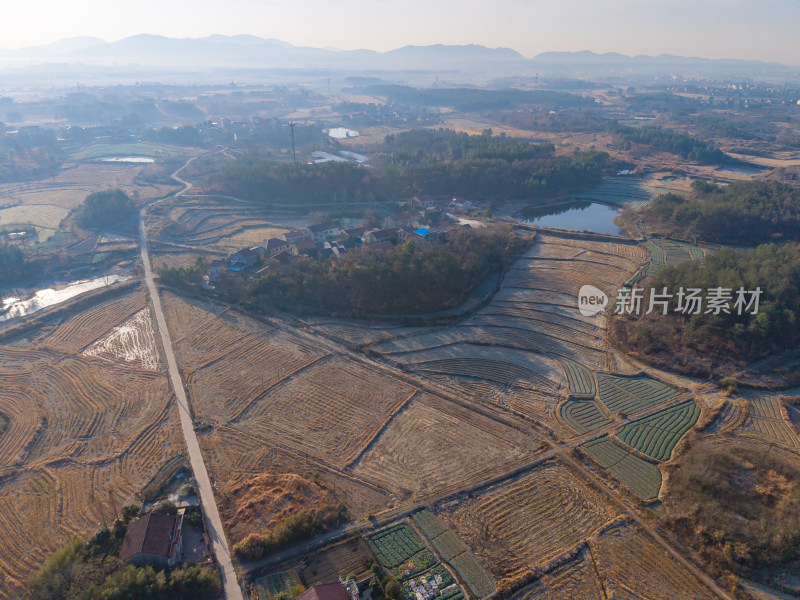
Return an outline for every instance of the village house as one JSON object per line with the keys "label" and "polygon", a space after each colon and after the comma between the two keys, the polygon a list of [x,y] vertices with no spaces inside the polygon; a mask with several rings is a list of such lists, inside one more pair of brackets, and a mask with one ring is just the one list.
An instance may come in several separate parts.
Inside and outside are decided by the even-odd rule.
{"label": "village house", "polygon": [[412,199],[412,203],[417,206],[423,209],[430,208],[436,206],[434,199],[430,195],[425,194],[421,195],[415,196]]}
{"label": "village house", "polygon": [[362,238],[363,242],[368,243],[378,243],[387,242],[399,239],[399,231],[395,228],[389,228],[391,229],[375,230],[366,233]]}
{"label": "village house", "polygon": [[335,582],[317,585],[314,585],[298,596],[296,600],[351,600],[351,597],[346,588],[341,582]]}
{"label": "village house", "polygon": [[267,258],[277,254],[286,251],[290,249],[291,243],[286,240],[277,238],[270,238],[270,239],[260,242],[257,246],[265,249]]}
{"label": "village house", "polygon": [[460,198],[454,197],[450,203],[448,204],[448,208],[452,209],[461,210],[471,210],[475,207],[470,201]]}
{"label": "village house", "polygon": [[239,272],[253,267],[258,264],[259,256],[255,250],[250,248],[245,248],[234,253],[230,258],[229,264],[230,262],[229,270],[236,272]]}
{"label": "village house", "polygon": [[354,239],[360,239],[367,230],[368,227],[360,226],[349,228],[344,230],[344,234],[349,238]]}
{"label": "village house", "polygon": [[309,237],[304,230],[297,230],[281,234],[281,239],[291,244],[297,243],[305,240]]}
{"label": "village house", "polygon": [[313,240],[308,239],[295,243],[291,245],[289,250],[292,254],[296,256],[304,254],[306,255],[310,255],[315,253],[317,245]]}
{"label": "village house", "polygon": [[164,567],[173,566],[181,560],[183,548],[182,531],[183,515],[174,516],[149,513],[128,523],[127,531],[122,543],[119,556],[121,560],[138,566],[151,565]]}
{"label": "village house", "polygon": [[336,238],[340,234],[340,230],[339,226],[331,222],[321,224],[308,226],[305,229],[307,236],[317,242],[324,242]]}
{"label": "village house", "polygon": [[221,260],[215,260],[210,263],[208,276],[210,281],[216,281],[221,274],[227,269],[228,265],[227,261]]}

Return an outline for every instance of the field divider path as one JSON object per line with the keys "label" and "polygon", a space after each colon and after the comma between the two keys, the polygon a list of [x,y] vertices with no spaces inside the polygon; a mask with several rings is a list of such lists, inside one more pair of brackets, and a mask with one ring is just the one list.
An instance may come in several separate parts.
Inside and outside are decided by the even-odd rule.
{"label": "field divider path", "polygon": [[[173,349],[172,343],[153,276],[148,249],[145,220],[147,209],[152,203],[143,207],[140,213],[140,248],[146,284],[149,292],[167,362],[170,382],[177,401],[182,430],[206,521],[209,537],[215,556],[220,567],[226,600],[244,600],[237,578],[208,473],[194,429],[193,420]],[[185,187],[168,198],[175,199],[191,189],[192,184],[179,178],[180,171],[187,167],[196,157],[188,160],[170,176]]]}

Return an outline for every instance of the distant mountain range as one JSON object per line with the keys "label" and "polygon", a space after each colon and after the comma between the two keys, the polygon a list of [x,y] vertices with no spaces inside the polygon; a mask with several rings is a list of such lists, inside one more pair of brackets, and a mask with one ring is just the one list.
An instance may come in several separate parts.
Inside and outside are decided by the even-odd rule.
{"label": "distant mountain range", "polygon": [[69,38],[50,44],[14,50],[0,50],[0,66],[31,66],[44,63],[60,63],[89,65],[188,68],[192,69],[241,68],[291,69],[304,68],[318,68],[344,70],[411,71],[415,70],[508,73],[527,75],[538,73],[547,74],[601,76],[652,73],[673,73],[683,75],[722,74],[726,73],[738,76],[777,75],[798,71],[776,63],[743,60],[691,58],[668,55],[631,57],[615,53],[597,54],[590,52],[547,52],[530,59],[509,48],[489,48],[479,45],[449,45],[409,46],[386,52],[367,50],[346,51],[308,47],[298,47],[276,39],[265,39],[250,35],[223,36],[215,35],[203,38],[172,38],[141,33],[112,43],[90,37]]}

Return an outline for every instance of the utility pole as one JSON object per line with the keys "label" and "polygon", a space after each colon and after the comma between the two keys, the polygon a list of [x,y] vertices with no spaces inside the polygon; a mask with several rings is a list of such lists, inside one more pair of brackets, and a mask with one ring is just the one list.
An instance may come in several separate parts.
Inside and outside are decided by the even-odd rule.
{"label": "utility pole", "polygon": [[295,144],[295,138],[294,129],[297,123],[293,122],[289,122],[289,126],[291,130],[292,147],[293,159],[295,167],[297,167],[297,162]]}

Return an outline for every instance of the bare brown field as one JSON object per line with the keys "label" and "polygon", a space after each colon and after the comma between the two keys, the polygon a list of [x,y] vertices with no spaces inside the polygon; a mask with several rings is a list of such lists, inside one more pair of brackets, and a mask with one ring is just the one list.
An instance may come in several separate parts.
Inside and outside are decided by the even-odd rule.
{"label": "bare brown field", "polygon": [[302,571],[303,578],[308,586],[338,581],[338,577],[343,577],[354,573],[359,581],[367,575],[366,559],[372,556],[368,546],[362,537],[357,537],[330,547],[312,556]]}
{"label": "bare brown field", "polygon": [[665,600],[683,598],[697,600],[718,598],[706,586],[696,579],[645,534],[632,525],[623,524],[610,529],[598,538],[588,542],[597,565],[597,570],[603,580],[608,597],[636,600]]}
{"label": "bare brown field", "polygon": [[527,457],[537,446],[529,437],[469,410],[434,396],[422,395],[396,416],[367,452],[354,466],[354,473],[377,483],[401,497],[424,498],[452,485],[462,486],[485,479]]}
{"label": "bare brown field", "polygon": [[49,350],[0,346],[0,378],[3,382],[3,392],[0,396],[0,411],[9,421],[0,443],[0,598],[18,598],[28,577],[53,552],[75,538],[96,530],[101,523],[111,523],[124,505],[136,501],[138,493],[167,459],[183,451],[178,419],[166,378],[162,374],[95,358]]}
{"label": "bare brown field", "polygon": [[502,586],[502,581],[543,565],[570,552],[581,542],[591,537],[606,523],[614,517],[614,513],[599,494],[585,486],[560,464],[552,461],[540,466],[516,481],[495,486],[443,513],[445,519]]}

